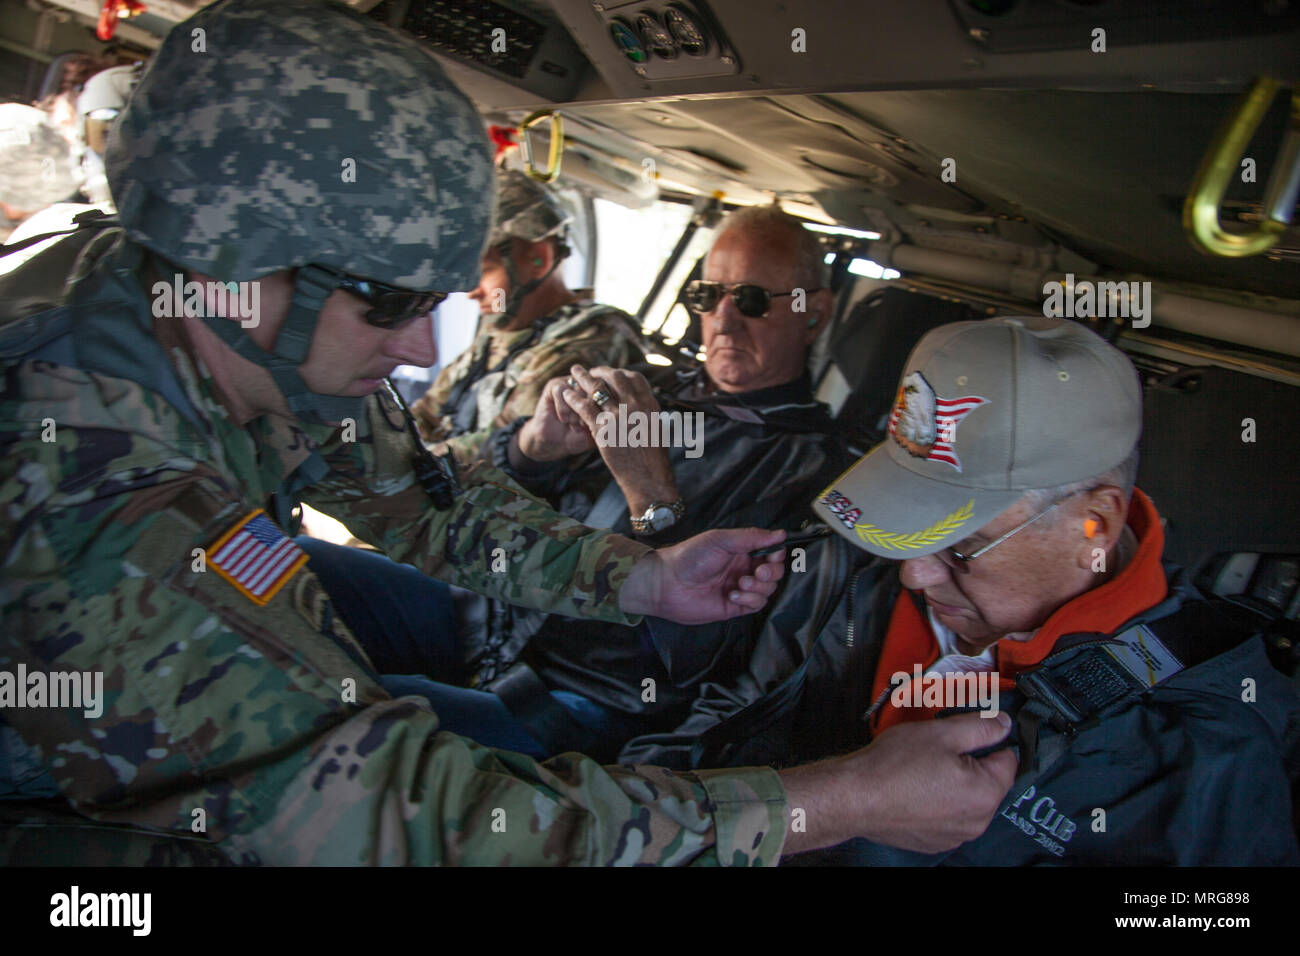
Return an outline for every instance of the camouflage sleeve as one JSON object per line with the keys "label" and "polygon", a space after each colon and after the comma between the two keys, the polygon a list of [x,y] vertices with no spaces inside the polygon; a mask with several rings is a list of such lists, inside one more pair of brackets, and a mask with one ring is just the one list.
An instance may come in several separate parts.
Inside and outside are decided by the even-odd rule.
{"label": "camouflage sleeve", "polygon": [[342,521],[355,535],[400,562],[410,563],[430,575],[513,604],[553,613],[624,623],[640,620],[621,613],[617,593],[633,567],[650,548],[621,536],[594,530],[552,511],[545,503],[529,496],[500,472],[483,463],[461,473],[463,489],[450,510],[437,511],[412,471],[413,440],[402,424],[400,412],[386,395],[376,395],[366,402],[367,417],[351,443],[337,437],[322,450],[332,472],[303,495],[308,504]]}
{"label": "camouflage sleeve", "polygon": [[546,385],[552,378],[567,376],[572,365],[579,364],[589,368],[598,366],[623,367],[639,361],[644,355],[621,319],[606,317],[580,329],[576,336],[555,339],[529,351],[516,383],[507,397],[500,411],[488,426],[441,442],[463,465],[481,458],[485,444],[496,429],[508,425],[519,417],[531,417],[539,404]]}
{"label": "camouflage sleeve", "polygon": [[[435,439],[434,450],[437,454],[453,454],[461,468],[469,467],[483,456],[485,446],[495,428],[488,428],[462,434],[450,439]],[[531,417],[532,412],[524,413]]]}
{"label": "camouflage sleeve", "polygon": [[[317,742],[310,761],[285,790],[283,804],[314,810],[309,821],[286,814],[250,833],[262,853],[275,853],[275,863],[345,865],[360,863],[395,865],[774,865],[779,859],[785,840],[786,797],[778,775],[768,768],[678,774],[655,767],[601,767],[585,757],[568,753],[541,764],[519,754],[491,750],[450,734],[437,733],[437,719],[420,701],[405,698],[371,707]],[[348,846],[348,834],[366,835],[362,847]],[[317,780],[333,771],[323,794]]]}
{"label": "camouflage sleeve", "polygon": [[[439,731],[438,718],[418,699],[385,700],[381,689],[327,637],[309,627],[296,604],[313,589],[306,569],[265,608],[256,610],[215,575],[172,574],[168,580],[124,579],[101,593],[72,598],[66,593],[31,594],[5,642],[4,667],[22,663],[28,671],[104,673],[103,711],[95,716],[26,710],[9,715],[21,736],[35,746],[60,788],[81,813],[108,822],[144,825],[191,839],[197,830],[236,862],[275,865],[597,865],[774,864],[783,846],[786,802],[780,780],[771,769],[679,776],[658,768],[603,767],[572,753],[543,764]],[[69,622],[99,616],[107,606],[133,609],[94,631],[69,629]]]}
{"label": "camouflage sleeve", "polygon": [[[22,411],[7,406],[0,438],[0,535],[4,564],[0,670],[44,675],[52,688],[58,675],[85,675],[100,688],[74,705],[7,708],[6,719],[37,752],[60,789],[80,812],[97,819],[211,844],[237,862],[275,864],[771,864],[784,844],[786,799],[778,776],[768,769],[678,776],[657,768],[605,768],[570,754],[542,764],[440,731],[436,715],[417,699],[390,700],[309,568],[297,567],[257,602],[220,568],[216,543],[248,515],[241,490],[221,472],[183,453],[181,442],[112,426],[102,409],[92,425],[80,413],[97,402],[82,392],[66,401],[34,401]],[[57,441],[42,443],[38,424],[44,414],[58,421]],[[114,416],[141,402],[137,389],[112,403]]]}

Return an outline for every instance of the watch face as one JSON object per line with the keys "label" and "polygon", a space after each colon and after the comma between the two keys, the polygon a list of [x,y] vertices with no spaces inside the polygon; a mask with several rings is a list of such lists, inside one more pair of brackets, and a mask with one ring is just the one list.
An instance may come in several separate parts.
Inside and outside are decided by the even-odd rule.
{"label": "watch face", "polygon": [[654,531],[660,531],[672,526],[675,522],[675,516],[673,510],[667,506],[660,505],[653,510],[649,520],[649,524]]}

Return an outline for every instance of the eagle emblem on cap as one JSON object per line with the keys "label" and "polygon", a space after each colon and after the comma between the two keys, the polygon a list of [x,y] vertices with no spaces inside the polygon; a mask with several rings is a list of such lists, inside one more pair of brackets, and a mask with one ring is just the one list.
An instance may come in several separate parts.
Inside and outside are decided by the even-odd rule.
{"label": "eagle emblem on cap", "polygon": [[939,398],[920,371],[912,371],[902,378],[889,420],[888,433],[894,441],[914,457],[947,463],[961,473],[961,463],[954,447],[958,425],[974,408],[987,403],[987,399],[976,396],[947,399]]}

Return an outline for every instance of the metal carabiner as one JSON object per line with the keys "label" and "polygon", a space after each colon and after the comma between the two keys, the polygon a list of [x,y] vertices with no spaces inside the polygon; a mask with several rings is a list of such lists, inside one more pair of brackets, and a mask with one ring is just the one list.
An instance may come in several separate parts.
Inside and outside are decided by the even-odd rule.
{"label": "metal carabiner", "polygon": [[1183,225],[1197,246],[1210,254],[1227,257],[1245,257],[1259,254],[1273,247],[1290,224],[1300,189],[1300,90],[1293,91],[1287,128],[1270,177],[1263,204],[1263,222],[1249,233],[1231,233],[1224,230],[1219,221],[1219,208],[1230,182],[1237,173],[1243,154],[1282,83],[1272,77],[1258,77],[1241,100],[1211,144],[1199,168],[1183,208]]}
{"label": "metal carabiner", "polygon": [[[519,124],[520,146],[526,174],[531,178],[542,183],[550,183],[556,179],[560,171],[564,141],[563,117],[555,110],[538,110],[527,117]],[[530,128],[547,118],[551,119],[548,164],[546,170],[539,170],[534,166],[530,133]]]}

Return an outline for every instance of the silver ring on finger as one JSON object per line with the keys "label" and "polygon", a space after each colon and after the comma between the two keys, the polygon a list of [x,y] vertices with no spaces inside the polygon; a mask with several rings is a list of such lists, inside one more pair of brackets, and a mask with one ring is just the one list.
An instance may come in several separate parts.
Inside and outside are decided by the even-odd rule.
{"label": "silver ring on finger", "polygon": [[579,387],[577,381],[571,376],[566,379],[566,385],[571,388],[576,389]]}
{"label": "silver ring on finger", "polygon": [[592,400],[598,407],[602,407],[611,400],[612,397],[606,390],[597,388],[591,395]]}

